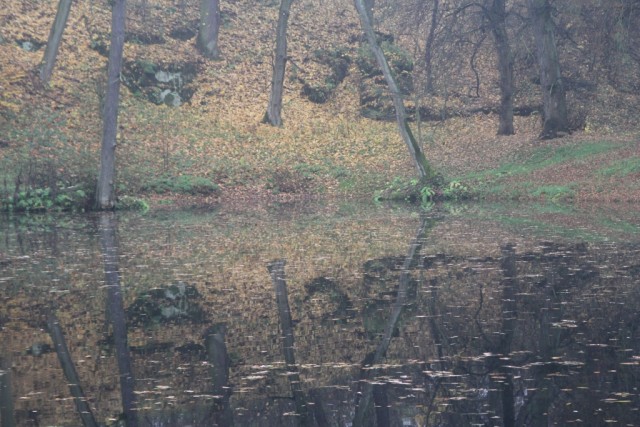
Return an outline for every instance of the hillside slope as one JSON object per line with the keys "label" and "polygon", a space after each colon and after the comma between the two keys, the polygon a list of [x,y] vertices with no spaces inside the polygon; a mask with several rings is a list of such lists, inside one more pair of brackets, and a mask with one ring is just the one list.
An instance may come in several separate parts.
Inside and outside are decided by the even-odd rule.
{"label": "hillside slope", "polygon": [[[220,33],[221,61],[204,60],[195,49],[194,38],[198,15],[197,1],[148,0],[129,3],[120,120],[118,155],[118,190],[121,195],[180,193],[204,202],[252,198],[297,198],[311,195],[369,197],[396,177],[411,178],[414,170],[393,122],[363,118],[361,100],[366,78],[357,66],[364,52],[357,17],[350,0],[298,1],[292,9],[289,38],[290,58],[285,85],[284,128],[274,128],[260,123],[267,105],[278,3],[274,1],[222,1],[223,28]],[[23,0],[9,3],[0,12],[0,158],[5,194],[20,188],[51,186],[70,187],[81,185],[90,194],[96,174],[101,131],[100,105],[104,84],[110,15],[107,1],[75,1],[50,87],[42,88],[35,75],[55,12],[55,2]],[[610,84],[602,83],[585,95],[592,99],[580,129],[569,139],[549,142],[536,141],[540,119],[536,113],[516,118],[516,136],[496,137],[497,118],[491,113],[469,111],[495,111],[497,97],[492,52],[489,46],[478,53],[483,75],[481,97],[461,96],[470,74],[466,69],[450,77],[458,95],[444,98],[441,94],[420,100],[421,104],[446,113],[447,120],[424,122],[413,126],[434,166],[450,179],[466,180],[479,192],[488,188],[481,182],[474,182],[472,172],[493,169],[508,161],[527,162],[526,154],[546,146],[554,147],[591,141],[603,143],[625,140],[625,145],[607,151],[607,159],[598,158],[597,169],[615,168],[623,161],[620,173],[584,173],[596,165],[587,157],[568,164],[562,174],[545,171],[529,178],[548,185],[562,185],[579,171],[583,181],[572,190],[571,198],[597,198],[616,193],[616,200],[639,200],[637,168],[638,139],[633,117],[640,103],[636,94],[616,91]],[[314,103],[304,93],[304,87],[326,84],[333,71],[326,55],[348,57],[346,75],[338,82],[331,81],[331,92],[324,104]],[[523,82],[518,93],[519,105],[537,105],[539,95]],[[400,52],[412,52],[411,35],[398,30],[395,40]],[[149,77],[160,73],[168,77],[180,72],[180,82],[169,79],[165,86],[149,85]],[[391,19],[380,28],[390,35],[396,27]],[[410,109],[418,99],[411,93],[406,97]],[[174,88],[182,105],[169,107],[174,100]],[[572,104],[579,111],[575,95]]]}

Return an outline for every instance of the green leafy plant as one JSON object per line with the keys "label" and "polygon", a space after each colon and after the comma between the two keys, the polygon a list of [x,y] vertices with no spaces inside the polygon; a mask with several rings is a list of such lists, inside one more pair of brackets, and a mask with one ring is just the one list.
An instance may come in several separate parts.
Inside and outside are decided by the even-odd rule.
{"label": "green leafy plant", "polygon": [[437,193],[434,189],[429,186],[425,186],[420,189],[421,204],[428,204],[426,203],[432,202]]}
{"label": "green leafy plant", "polygon": [[80,189],[73,191],[67,191],[63,188],[58,188],[55,194],[50,187],[23,190],[2,199],[1,204],[3,210],[12,211],[37,212],[51,210],[64,210],[83,209],[87,204],[87,195],[85,191]]}
{"label": "green leafy plant", "polygon": [[462,184],[458,181],[453,180],[449,183],[447,187],[443,189],[443,197],[446,199],[460,200],[468,197],[469,191],[467,187]]}
{"label": "green leafy plant", "polygon": [[116,210],[127,210],[145,212],[149,210],[149,206],[146,201],[140,198],[128,196],[123,196],[118,199],[116,206]]}

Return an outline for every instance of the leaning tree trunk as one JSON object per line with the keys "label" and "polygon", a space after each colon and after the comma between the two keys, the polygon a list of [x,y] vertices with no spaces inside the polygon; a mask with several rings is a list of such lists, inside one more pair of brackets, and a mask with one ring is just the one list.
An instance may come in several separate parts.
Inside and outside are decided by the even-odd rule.
{"label": "leaning tree trunk", "polygon": [[551,6],[548,0],[527,0],[529,11],[532,22],[540,71],[540,80],[543,93],[543,129],[539,137],[549,139],[561,136],[569,132],[568,117],[564,84],[563,83],[555,40],[554,25],[551,14]]}
{"label": "leaning tree trunk", "polygon": [[421,179],[425,180],[430,178],[435,174],[428,162],[420,146],[415,139],[408,124],[404,103],[403,99],[384,54],[377,41],[365,3],[365,0],[354,0],[360,19],[362,27],[372,51],[382,71],[391,94],[395,110],[398,127],[403,140],[407,146],[415,166]]}
{"label": "leaning tree trunk", "polygon": [[513,119],[513,98],[514,94],[513,69],[513,61],[506,28],[506,11],[505,0],[493,0],[490,8],[488,11],[491,27],[495,42],[496,51],[498,58],[499,77],[500,76],[499,84],[501,95],[498,135],[511,135],[515,133]]}
{"label": "leaning tree trunk", "polygon": [[115,157],[120,79],[120,74],[122,63],[125,29],[126,0],[113,0],[111,32],[108,66],[107,87],[103,111],[103,135],[101,151],[100,168],[96,193],[96,208],[102,210],[115,208]]}
{"label": "leaning tree trunk", "polygon": [[199,31],[196,46],[205,57],[212,59],[218,59],[220,55],[218,44],[218,35],[221,22],[220,5],[219,0],[201,0],[200,5],[200,20]]}
{"label": "leaning tree trunk", "polygon": [[372,26],[374,25],[374,16],[375,0],[364,0],[364,4],[367,15]]}
{"label": "leaning tree trunk", "polygon": [[280,0],[280,9],[278,13],[278,26],[276,30],[276,57],[273,66],[273,75],[271,79],[271,94],[269,97],[269,103],[266,114],[264,116],[263,122],[275,126],[282,126],[282,94],[284,90],[284,71],[287,64],[287,26],[289,23],[289,13],[293,0]]}
{"label": "leaning tree trunk", "polygon": [[59,47],[70,11],[72,0],[60,0],[54,22],[51,28],[44,55],[40,67],[39,75],[43,83],[48,84],[50,80],[55,63]]}

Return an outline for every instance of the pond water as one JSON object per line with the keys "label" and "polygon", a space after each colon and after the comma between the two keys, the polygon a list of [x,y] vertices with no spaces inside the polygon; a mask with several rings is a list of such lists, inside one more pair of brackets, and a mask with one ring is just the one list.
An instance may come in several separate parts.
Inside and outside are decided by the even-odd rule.
{"label": "pond water", "polygon": [[248,209],[64,216],[4,216],[0,226],[0,426],[115,425],[124,418],[130,426],[296,426],[490,426],[605,425],[638,426],[640,422],[640,212],[631,209],[582,211],[558,206],[437,206],[426,212],[409,207],[309,204],[302,206],[252,207]]}

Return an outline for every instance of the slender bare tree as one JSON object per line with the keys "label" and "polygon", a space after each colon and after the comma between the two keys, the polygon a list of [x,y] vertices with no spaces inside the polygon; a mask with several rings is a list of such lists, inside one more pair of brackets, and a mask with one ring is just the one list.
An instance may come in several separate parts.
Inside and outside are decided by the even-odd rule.
{"label": "slender bare tree", "polygon": [[365,3],[365,0],[354,0],[356,8],[360,18],[362,29],[365,34],[373,54],[376,59],[378,64],[382,71],[391,94],[395,110],[397,123],[401,136],[407,147],[414,164],[421,179],[425,180],[433,177],[435,173],[426,158],[420,146],[414,137],[409,126],[403,98],[383,52],[378,43],[370,18],[370,12]]}
{"label": "slender bare tree", "polygon": [[283,92],[284,88],[284,78],[287,59],[287,29],[291,6],[294,0],[281,0],[279,11],[276,33],[276,39],[275,58],[273,66],[273,70],[269,103],[263,121],[274,126],[282,126],[282,120],[281,116]]}
{"label": "slender bare tree", "polygon": [[126,0],[113,0],[111,31],[107,78],[107,85],[103,111],[103,134],[101,150],[100,167],[96,193],[96,208],[100,210],[113,209],[115,205],[115,156],[119,99],[120,77],[122,62],[125,33]]}
{"label": "slender bare tree", "polygon": [[495,47],[498,59],[499,83],[501,95],[498,135],[510,135],[515,134],[513,118],[513,98],[514,94],[513,59],[507,31],[506,20],[507,14],[505,0],[491,0],[490,5],[485,9],[485,13],[489,21],[495,43]]}

